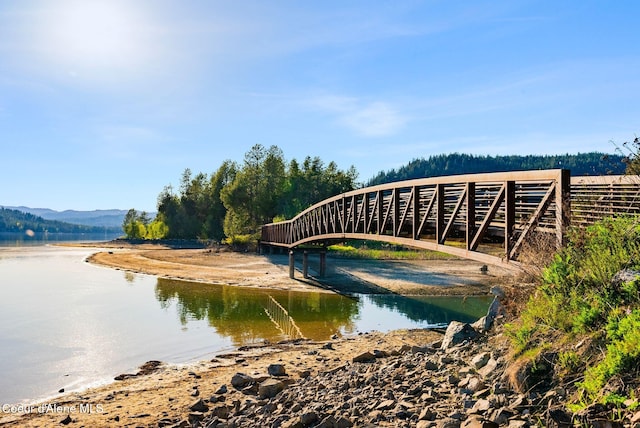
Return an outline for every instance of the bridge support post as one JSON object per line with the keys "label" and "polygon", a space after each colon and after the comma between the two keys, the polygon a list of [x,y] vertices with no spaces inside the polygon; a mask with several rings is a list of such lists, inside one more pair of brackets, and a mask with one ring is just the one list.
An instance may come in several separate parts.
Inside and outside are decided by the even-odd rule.
{"label": "bridge support post", "polygon": [[303,254],[303,276],[305,279],[309,277],[308,272],[308,251],[304,251]]}
{"label": "bridge support post", "polygon": [[319,274],[322,279],[325,276],[326,272],[326,251],[321,251],[320,254],[320,269]]}
{"label": "bridge support post", "polygon": [[295,259],[294,252],[295,251],[291,250],[289,252],[289,276],[292,280],[294,278],[295,266]]}

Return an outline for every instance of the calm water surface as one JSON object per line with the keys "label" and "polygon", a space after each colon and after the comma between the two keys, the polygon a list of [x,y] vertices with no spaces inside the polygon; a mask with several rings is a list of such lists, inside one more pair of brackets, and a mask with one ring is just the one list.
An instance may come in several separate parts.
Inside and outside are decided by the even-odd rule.
{"label": "calm water surface", "polygon": [[334,334],[350,334],[367,331],[425,327],[445,324],[452,320],[472,321],[486,313],[489,298],[410,298],[391,295],[345,296],[315,292],[268,291],[230,286],[217,286],[163,279],[94,266],[83,261],[96,250],[43,246],[0,249],[0,404],[34,400],[55,394],[61,388],[69,390],[109,381],[117,374],[132,371],[147,360],[156,359],[171,363],[184,363],[206,358],[241,345],[300,337],[324,341]]}

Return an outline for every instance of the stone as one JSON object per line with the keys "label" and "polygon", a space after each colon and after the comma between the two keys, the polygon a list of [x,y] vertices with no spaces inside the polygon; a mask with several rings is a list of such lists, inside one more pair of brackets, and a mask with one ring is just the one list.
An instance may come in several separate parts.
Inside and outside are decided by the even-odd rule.
{"label": "stone", "polygon": [[352,361],[355,363],[362,363],[371,362],[375,360],[376,358],[373,354],[367,351],[365,352],[354,357],[353,357]]}
{"label": "stone", "polygon": [[276,396],[280,392],[284,389],[285,386],[283,382],[275,379],[267,379],[259,385],[258,390],[258,394],[260,398],[272,398]]}
{"label": "stone", "polygon": [[376,358],[385,358],[389,356],[389,354],[385,351],[376,349],[376,350],[373,351],[373,356]]}
{"label": "stone", "polygon": [[498,428],[499,426],[496,422],[489,421],[482,419],[470,418],[463,422],[460,427],[463,428]]}
{"label": "stone", "polygon": [[254,380],[251,376],[241,373],[237,373],[232,377],[231,381],[231,385],[236,388],[239,389],[243,388],[249,385],[254,382]]}
{"label": "stone", "polygon": [[208,407],[206,403],[201,399],[199,399],[193,403],[189,408],[191,411],[198,412],[206,412],[208,411]]}
{"label": "stone", "polygon": [[629,269],[623,269],[615,274],[612,278],[610,282],[614,287],[619,288],[622,284],[640,279],[640,271],[637,271]]}
{"label": "stone", "polygon": [[557,408],[553,409],[548,409],[546,417],[546,427],[553,428],[569,428],[573,426],[572,417],[568,412],[561,408]]}
{"label": "stone", "polygon": [[471,361],[471,365],[477,370],[480,369],[486,365],[489,360],[490,360],[491,356],[489,352],[483,352],[479,354],[478,354],[473,357]]}
{"label": "stone", "polygon": [[228,392],[228,389],[226,385],[222,385],[213,393],[219,395],[220,395],[224,394]]}
{"label": "stone", "polygon": [[188,416],[189,423],[193,426],[197,426],[200,422],[204,420],[205,415],[201,412],[190,412]]}
{"label": "stone", "polygon": [[267,371],[270,376],[284,376],[286,375],[286,371],[284,365],[280,364],[270,364],[268,367]]}
{"label": "stone", "polygon": [[470,413],[485,413],[491,408],[491,404],[489,400],[483,399],[479,399],[473,406],[470,411]]}
{"label": "stone", "polygon": [[330,415],[328,415],[315,426],[315,428],[333,428],[336,426],[336,422],[337,422],[334,416]]}
{"label": "stone", "polygon": [[395,405],[395,401],[390,399],[382,402],[376,407],[376,410],[388,410],[394,407]]}
{"label": "stone", "polygon": [[440,368],[440,366],[436,363],[430,360],[425,363],[425,369],[429,371],[438,371]]}
{"label": "stone", "polygon": [[438,428],[460,428],[460,421],[456,419],[450,418],[446,418],[436,421],[435,427]]}
{"label": "stone", "polygon": [[478,370],[478,374],[480,374],[485,379],[495,372],[496,369],[498,365],[498,361],[493,358],[490,358],[485,364],[485,365]]}
{"label": "stone", "polygon": [[211,414],[212,414],[219,418],[223,419],[227,419],[229,416],[229,409],[230,408],[225,405],[217,405],[211,409]]}
{"label": "stone", "polygon": [[299,419],[300,423],[304,426],[309,426],[315,423],[319,418],[316,412],[306,412],[301,415]]}
{"label": "stone", "polygon": [[419,420],[434,420],[436,415],[435,414],[430,408],[423,408],[418,417]]}
{"label": "stone", "polygon": [[344,417],[339,417],[336,421],[335,425],[333,425],[337,428],[349,428],[354,426],[353,422],[348,418]]}
{"label": "stone", "polygon": [[63,425],[67,425],[71,423],[73,421],[70,415],[68,415],[63,419],[59,422],[59,423]]}
{"label": "stone", "polygon": [[464,323],[456,321],[452,321],[447,328],[442,342],[441,349],[445,350],[462,343],[466,341],[472,340],[478,337],[477,331],[471,327],[468,323]]}
{"label": "stone", "polygon": [[301,370],[298,374],[300,378],[307,378],[311,376],[311,371],[309,370]]}

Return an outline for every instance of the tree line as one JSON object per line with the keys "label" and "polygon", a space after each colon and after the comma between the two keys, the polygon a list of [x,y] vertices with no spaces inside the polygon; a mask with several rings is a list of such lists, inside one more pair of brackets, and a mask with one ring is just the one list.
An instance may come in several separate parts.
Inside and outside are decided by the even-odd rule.
{"label": "tree line", "polygon": [[289,219],[313,204],[331,196],[356,189],[357,170],[353,166],[346,170],[340,170],[334,161],[325,164],[319,157],[307,157],[301,162],[294,159],[287,163],[281,149],[276,146],[267,147],[257,144],[246,153],[242,163],[225,160],[213,174],[198,173],[194,175],[190,169],[184,170],[177,191],[170,185],[165,187],[158,196],[156,218],[150,219],[147,213],[130,209],[123,222],[123,229],[127,237],[153,239],[203,239],[221,241],[226,239],[232,242],[248,241],[257,238],[262,224]]}
{"label": "tree line", "polygon": [[386,172],[381,171],[366,184],[373,185],[418,178],[477,173],[551,169],[561,168],[571,170],[572,175],[577,176],[591,175],[624,174],[626,167],[625,159],[629,157],[622,154],[606,154],[596,152],[559,155],[527,155],[491,156],[464,154],[457,153],[434,155],[427,158],[414,159],[406,165]]}
{"label": "tree line", "polygon": [[29,231],[35,233],[92,233],[115,232],[118,228],[107,228],[100,226],[90,226],[73,224],[55,220],[46,220],[39,216],[12,209],[0,208],[0,232],[19,232],[21,233]]}

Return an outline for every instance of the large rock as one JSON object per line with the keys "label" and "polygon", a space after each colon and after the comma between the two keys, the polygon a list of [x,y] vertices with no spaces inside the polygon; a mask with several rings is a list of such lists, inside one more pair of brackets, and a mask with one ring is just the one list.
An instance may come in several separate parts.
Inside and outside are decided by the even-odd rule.
{"label": "large rock", "polygon": [[284,376],[286,375],[286,371],[284,365],[280,364],[272,364],[268,366],[268,374],[271,376]]}
{"label": "large rock", "polygon": [[367,351],[354,357],[353,357],[352,361],[355,362],[359,363],[370,362],[374,361],[376,358],[373,354]]}
{"label": "large rock", "polygon": [[478,337],[478,333],[470,324],[456,321],[452,321],[448,326],[442,341],[441,349],[445,350],[449,348],[469,340],[472,340]]}
{"label": "large rock", "polygon": [[251,376],[241,373],[237,373],[232,377],[231,381],[231,385],[234,387],[239,389],[247,386],[254,382],[254,380]]}
{"label": "large rock", "polygon": [[267,379],[259,385],[258,392],[260,398],[272,398],[274,397],[285,388],[284,383],[278,380],[274,379]]}
{"label": "large rock", "polygon": [[208,411],[208,407],[206,403],[201,399],[199,399],[193,403],[189,408],[191,410],[195,412],[204,412]]}

